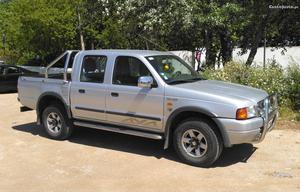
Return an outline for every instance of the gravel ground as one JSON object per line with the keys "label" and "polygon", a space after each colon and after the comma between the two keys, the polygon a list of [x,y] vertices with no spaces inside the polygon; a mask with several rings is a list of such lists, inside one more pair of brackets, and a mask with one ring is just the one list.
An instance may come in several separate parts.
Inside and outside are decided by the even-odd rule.
{"label": "gravel ground", "polygon": [[35,123],[35,111],[20,113],[16,94],[0,94],[0,191],[27,191],[45,192],[58,191],[153,191],[232,191],[300,191],[300,129],[276,129],[267,135],[263,143],[252,145],[248,144],[238,145],[224,151],[219,161],[212,167],[207,169],[194,167],[180,163],[172,150],[163,151],[163,143],[142,138],[83,128],[78,128],[70,140],[64,141],[56,141],[47,138],[43,132]]}

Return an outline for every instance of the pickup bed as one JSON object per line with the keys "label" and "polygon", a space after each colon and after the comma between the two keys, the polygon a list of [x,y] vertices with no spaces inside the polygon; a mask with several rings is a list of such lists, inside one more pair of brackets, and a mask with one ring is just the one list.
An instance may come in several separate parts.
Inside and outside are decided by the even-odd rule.
{"label": "pickup bed", "polygon": [[[22,105],[21,111],[32,109],[36,110],[38,124],[42,124],[46,133],[52,138],[61,140],[66,139],[70,136],[74,127],[79,126],[104,130],[149,138],[163,141],[165,150],[172,143],[178,156],[186,163],[197,166],[208,167],[218,159],[224,147],[230,147],[235,144],[259,142],[263,140],[267,132],[274,128],[277,117],[277,99],[276,95],[269,96],[265,91],[241,85],[203,79],[196,71],[178,57],[168,52],[133,50],[94,50],[90,51],[67,51],[59,57],[46,68],[44,77],[20,77],[18,83],[18,98]],[[52,69],[61,67],[58,71]]]}

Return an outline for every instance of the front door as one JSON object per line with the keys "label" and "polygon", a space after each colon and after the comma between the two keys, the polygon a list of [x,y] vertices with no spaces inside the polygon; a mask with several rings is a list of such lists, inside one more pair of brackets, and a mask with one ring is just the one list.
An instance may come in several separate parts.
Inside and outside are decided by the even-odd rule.
{"label": "front door", "polygon": [[4,66],[1,66],[0,64],[0,93],[3,92],[4,92],[8,89],[6,89],[7,86],[5,80],[6,80],[5,75],[5,71],[6,71]]}
{"label": "front door", "polygon": [[11,66],[8,66],[5,70],[5,83],[7,90],[12,91],[17,91],[17,86],[18,78],[21,73],[19,69],[15,67]]}
{"label": "front door", "polygon": [[105,109],[106,89],[107,85],[104,84],[104,75],[106,70],[107,56],[99,55],[87,55],[83,57],[83,61],[81,67],[80,75],[79,79],[72,81],[71,86],[71,90],[70,94],[71,98],[71,109],[74,117],[78,119],[96,121],[105,121]]}
{"label": "front door", "polygon": [[137,58],[126,56],[118,56],[115,61],[114,70],[112,80],[112,85],[108,87],[107,102],[107,121],[121,125],[128,125],[143,129],[154,131],[161,131],[163,124],[163,98],[164,92],[163,88],[154,84],[153,88],[142,88],[138,87],[138,78],[141,76],[152,76],[146,65]]}

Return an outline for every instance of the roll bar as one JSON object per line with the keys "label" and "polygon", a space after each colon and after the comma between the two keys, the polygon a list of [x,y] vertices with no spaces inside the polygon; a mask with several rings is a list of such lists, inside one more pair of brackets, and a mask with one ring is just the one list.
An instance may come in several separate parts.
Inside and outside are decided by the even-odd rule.
{"label": "roll bar", "polygon": [[63,53],[59,56],[46,67],[45,76],[45,78],[48,78],[48,70],[54,65],[61,59],[65,56],[67,56],[65,60],[64,67],[64,74],[63,76],[65,81],[67,81],[67,74],[68,66],[70,59],[72,53],[74,52],[78,52],[78,50],[69,50]]}

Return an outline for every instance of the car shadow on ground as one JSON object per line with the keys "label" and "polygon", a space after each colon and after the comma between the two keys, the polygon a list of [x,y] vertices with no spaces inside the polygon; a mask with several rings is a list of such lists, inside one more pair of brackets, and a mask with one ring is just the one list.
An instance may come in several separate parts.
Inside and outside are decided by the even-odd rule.
{"label": "car shadow on ground", "polygon": [[6,91],[2,91],[0,87],[0,95],[8,94],[17,93],[17,91],[16,90]]}
{"label": "car shadow on ground", "polygon": [[[71,142],[88,146],[120,151],[141,155],[146,156],[152,156],[158,159],[165,158],[173,161],[180,162],[171,146],[168,150],[163,150],[163,141],[156,141],[149,139],[127,135],[93,129],[78,127],[77,126],[69,140]],[[247,161],[256,150],[257,148],[250,144],[242,144],[238,145],[225,149],[224,150],[221,156],[211,168],[224,167],[232,165],[238,163],[246,163]],[[47,136],[40,126],[38,126],[35,122],[26,124],[18,125],[11,127],[15,130],[24,132],[29,133],[33,135],[42,137],[47,138]]]}

